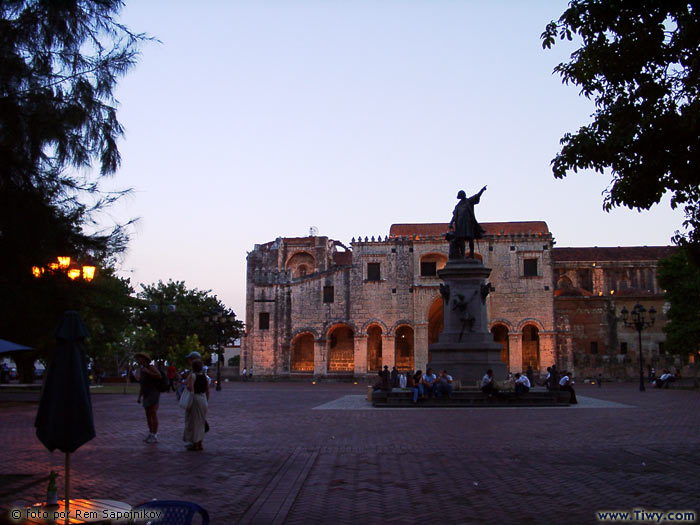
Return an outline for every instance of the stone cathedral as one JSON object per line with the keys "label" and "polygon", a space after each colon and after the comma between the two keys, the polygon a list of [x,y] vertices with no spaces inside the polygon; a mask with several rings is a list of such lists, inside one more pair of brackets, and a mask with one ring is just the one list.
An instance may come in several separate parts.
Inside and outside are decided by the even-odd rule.
{"label": "stone cathedral", "polygon": [[[436,342],[443,327],[443,305],[437,273],[448,259],[447,224],[393,224],[387,237],[353,239],[350,246],[324,236],[284,238],[255,246],[247,258],[246,333],[242,340],[241,367],[253,368],[256,377],[361,377],[375,374],[385,365],[403,370],[423,369],[431,360],[429,345]],[[491,272],[492,292],[486,297],[489,329],[501,347],[501,358],[510,372],[524,371],[528,366],[542,374],[552,363],[580,374],[604,372],[615,375],[634,375],[638,334],[618,323],[616,312],[641,301],[661,312],[654,329],[644,333],[643,349],[645,362],[660,362],[664,357],[663,345],[664,297],[655,280],[658,260],[672,253],[672,247],[554,248],[554,239],[545,221],[482,223],[486,233],[476,246],[476,255]]]}

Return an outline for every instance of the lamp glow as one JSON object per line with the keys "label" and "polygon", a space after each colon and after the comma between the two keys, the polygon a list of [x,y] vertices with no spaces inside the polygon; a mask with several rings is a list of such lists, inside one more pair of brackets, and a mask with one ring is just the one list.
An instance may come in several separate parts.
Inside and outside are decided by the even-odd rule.
{"label": "lamp glow", "polygon": [[68,268],[70,265],[71,261],[71,257],[65,256],[60,256],[58,257],[57,258],[59,267],[62,268]]}
{"label": "lamp glow", "polygon": [[83,266],[82,269],[82,276],[85,281],[89,282],[94,278],[96,269],[95,266],[91,266],[87,265],[89,266]]}
{"label": "lamp glow", "polygon": [[72,268],[68,270],[67,275],[71,280],[74,280],[81,276],[81,270],[77,268]]}

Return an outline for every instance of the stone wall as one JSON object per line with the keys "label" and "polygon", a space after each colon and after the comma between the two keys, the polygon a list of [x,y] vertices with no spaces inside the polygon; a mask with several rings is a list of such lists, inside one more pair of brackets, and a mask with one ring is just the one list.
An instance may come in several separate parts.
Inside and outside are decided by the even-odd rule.
{"label": "stone wall", "polygon": [[[368,358],[381,346],[381,365],[424,369],[429,360],[430,310],[442,307],[437,275],[422,275],[421,263],[428,263],[426,272],[439,270],[447,260],[447,244],[439,232],[447,230],[447,225],[433,225],[438,232],[426,232],[421,225],[409,225],[414,231],[408,235],[392,235],[382,239],[366,238],[353,240],[347,264],[336,264],[338,243],[325,237],[282,239],[256,247],[248,256],[246,316],[247,333],[242,346],[241,366],[253,367],[256,375],[282,376],[298,374],[363,376],[375,372],[368,369]],[[531,223],[498,223],[509,225],[503,232],[495,229],[477,244],[485,266],[492,268],[491,281],[496,290],[486,299],[491,327],[498,323],[508,328],[509,360],[511,371],[521,371],[523,331],[529,326],[535,329],[539,369],[553,364],[555,357],[551,251],[552,238],[544,223],[537,223],[538,229],[530,230]],[[313,373],[308,360],[310,338],[313,338]],[[374,348],[369,347],[368,330],[374,326]],[[530,275],[526,275],[525,260],[529,261]],[[303,352],[307,357],[301,358],[292,352]],[[293,369],[292,363],[307,363]]]}

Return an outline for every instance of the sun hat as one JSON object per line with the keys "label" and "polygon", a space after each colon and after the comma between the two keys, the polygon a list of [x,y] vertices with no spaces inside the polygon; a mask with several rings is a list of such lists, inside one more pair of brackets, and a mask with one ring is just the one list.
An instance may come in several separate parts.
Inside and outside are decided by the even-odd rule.
{"label": "sun hat", "polygon": [[186,359],[194,358],[201,359],[201,355],[198,351],[194,351],[185,356]]}
{"label": "sun hat", "polygon": [[144,358],[149,364],[152,360],[152,358],[148,354],[141,352],[137,352],[139,353],[134,354],[134,358],[136,359],[140,357]]}

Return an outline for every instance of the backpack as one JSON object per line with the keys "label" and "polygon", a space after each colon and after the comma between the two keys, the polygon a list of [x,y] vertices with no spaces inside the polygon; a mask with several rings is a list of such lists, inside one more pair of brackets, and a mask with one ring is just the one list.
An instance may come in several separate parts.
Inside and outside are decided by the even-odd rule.
{"label": "backpack", "polygon": [[164,369],[158,368],[160,375],[160,379],[156,381],[156,387],[160,393],[169,392],[170,386],[169,380],[167,374]]}

